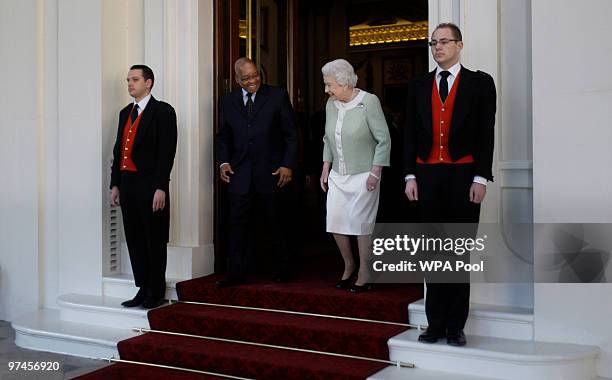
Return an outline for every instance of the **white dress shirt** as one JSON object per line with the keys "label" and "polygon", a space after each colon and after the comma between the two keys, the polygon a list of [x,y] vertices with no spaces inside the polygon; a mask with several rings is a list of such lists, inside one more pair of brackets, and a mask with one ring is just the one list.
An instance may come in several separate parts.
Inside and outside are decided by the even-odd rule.
{"label": "white dress shirt", "polygon": [[134,104],[138,104],[138,108],[137,110],[139,116],[144,110],[148,103],[151,98],[151,94],[149,92],[149,94],[138,102],[134,99]]}
{"label": "white dress shirt", "polygon": [[[246,106],[248,99],[248,92],[243,88],[242,87],[242,92],[243,102],[245,106]],[[256,91],[254,94],[253,92],[251,98],[254,103],[255,101],[256,95]]]}
{"label": "white dress shirt", "polygon": [[439,90],[440,82],[440,81],[442,77],[440,74],[441,71],[446,71],[450,72],[450,74],[447,78],[449,94],[450,92],[455,81],[455,80],[459,74],[461,68],[461,64],[458,62],[447,70],[445,70],[438,66],[436,69],[436,75],[435,75],[437,87]]}

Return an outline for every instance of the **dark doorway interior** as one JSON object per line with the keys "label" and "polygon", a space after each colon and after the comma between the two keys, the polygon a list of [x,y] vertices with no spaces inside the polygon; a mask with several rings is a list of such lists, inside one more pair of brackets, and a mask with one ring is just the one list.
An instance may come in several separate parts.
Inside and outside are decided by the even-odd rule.
{"label": "dark doorway interior", "polygon": [[[358,87],[378,96],[384,109],[392,138],[392,152],[391,167],[385,168],[381,185],[381,195],[378,222],[415,222],[415,210],[409,205],[403,192],[404,182],[402,176],[402,132],[407,84],[414,76],[426,72],[428,68],[427,31],[428,8],[426,0],[406,1],[380,0],[343,0],[329,1],[300,1],[299,13],[298,72],[298,96],[294,100],[304,143],[303,169],[307,180],[302,187],[302,220],[306,223],[300,228],[311,237],[318,235],[319,239],[308,241],[322,249],[322,242],[330,242],[330,238],[324,234],[324,198],[318,184],[322,161],[322,139],[325,120],[324,108],[327,96],[324,92],[321,68],[326,62],[338,58],[347,59],[354,67],[359,78]],[[310,183],[314,186],[308,186],[308,175]]]}
{"label": "dark doorway interior", "polygon": [[[336,252],[335,242],[325,231],[325,195],[318,186],[322,162],[322,139],[325,121],[324,107],[328,96],[324,93],[321,68],[326,62],[338,58],[347,59],[354,67],[359,78],[358,87],[378,96],[384,109],[392,138],[391,167],[385,168],[381,185],[381,195],[378,222],[414,222],[416,213],[403,194],[402,161],[402,130],[407,83],[415,76],[426,72],[428,67],[427,30],[428,9],[427,0],[395,1],[391,0],[230,0],[218,0],[217,12],[225,12],[226,18],[217,18],[217,69],[219,73],[216,86],[218,97],[227,92],[234,86],[231,65],[234,59],[244,55],[251,56],[258,64],[266,83],[287,88],[292,99],[301,135],[299,165],[295,178],[296,199],[293,253],[301,257]],[[223,272],[227,243],[227,206],[224,186],[217,184],[215,225],[216,267],[218,272]],[[265,238],[259,251],[265,256]]]}

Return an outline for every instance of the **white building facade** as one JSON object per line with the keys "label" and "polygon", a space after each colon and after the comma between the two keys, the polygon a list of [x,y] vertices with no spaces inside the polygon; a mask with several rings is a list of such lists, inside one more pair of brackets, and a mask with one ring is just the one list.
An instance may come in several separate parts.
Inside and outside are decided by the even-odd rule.
{"label": "white building facade", "polygon": [[[17,331],[17,343],[26,347],[93,356],[112,354],[115,341],[130,336],[132,323],[146,319],[144,312],[126,312],[103,301],[108,297],[131,297],[133,290],[126,250],[121,248],[119,214],[109,206],[109,170],[118,112],[130,99],[124,82],[127,70],[132,63],[146,63],[157,75],[153,95],[174,105],[178,116],[179,140],[171,184],[172,221],[168,263],[169,295],[174,281],[206,275],[213,272],[214,164],[213,154],[214,118],[214,0],[1,0],[0,9],[0,173],[4,173],[0,202],[0,319],[11,321]],[[496,181],[489,186],[481,220],[489,222],[584,223],[612,223],[612,152],[608,145],[612,138],[612,76],[608,68],[612,62],[612,49],[607,41],[612,32],[612,2],[607,0],[429,0],[429,29],[441,22],[454,21],[464,31],[463,65],[489,72],[495,79],[498,95],[494,173]],[[557,379],[612,377],[612,284],[478,284],[472,287],[473,309],[468,333],[502,339],[516,339],[536,346],[541,342],[559,343],[560,351],[535,354],[512,363],[537,367],[558,359]],[[500,360],[512,361],[512,355],[498,357],[484,350],[456,365],[473,362],[494,374]],[[422,304],[411,305],[411,319],[423,318]],[[95,328],[83,333],[74,323],[85,319]],[[422,358],[424,364],[446,354],[435,351]],[[470,374],[468,368],[447,368]],[[574,363],[564,367],[562,361]]]}

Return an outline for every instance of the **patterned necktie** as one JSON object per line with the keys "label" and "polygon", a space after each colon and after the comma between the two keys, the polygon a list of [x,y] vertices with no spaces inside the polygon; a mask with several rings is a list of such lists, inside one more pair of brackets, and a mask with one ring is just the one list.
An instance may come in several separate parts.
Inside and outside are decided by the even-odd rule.
{"label": "patterned necktie", "polygon": [[248,97],[246,104],[247,113],[248,117],[251,117],[253,110],[254,103],[252,99],[252,93],[247,93],[247,97]]}
{"label": "patterned necktie", "polygon": [[439,87],[439,91],[440,97],[443,103],[444,103],[448,95],[448,83],[447,79],[448,77],[451,73],[448,71],[442,71],[439,73],[441,77]]}
{"label": "patterned necktie", "polygon": [[139,108],[138,104],[135,104],[133,107],[131,112],[130,115],[132,125],[133,125],[138,117],[138,108]]}

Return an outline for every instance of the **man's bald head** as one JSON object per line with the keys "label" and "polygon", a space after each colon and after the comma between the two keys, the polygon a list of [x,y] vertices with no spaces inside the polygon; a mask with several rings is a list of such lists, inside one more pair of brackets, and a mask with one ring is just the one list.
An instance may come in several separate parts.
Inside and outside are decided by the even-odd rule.
{"label": "man's bald head", "polygon": [[235,73],[235,79],[238,84],[249,93],[253,93],[257,92],[261,84],[261,81],[259,73],[255,64],[250,58],[245,57],[241,57],[236,61],[234,65]]}

